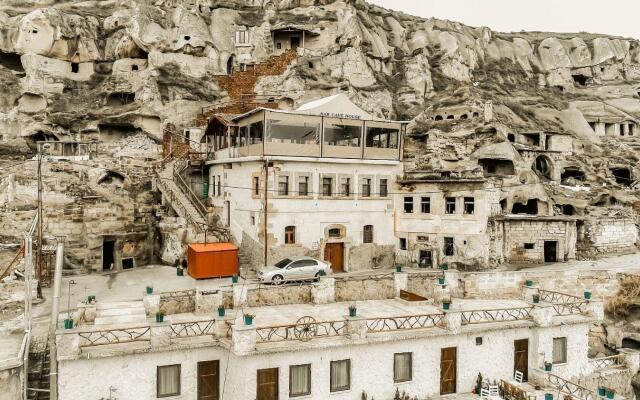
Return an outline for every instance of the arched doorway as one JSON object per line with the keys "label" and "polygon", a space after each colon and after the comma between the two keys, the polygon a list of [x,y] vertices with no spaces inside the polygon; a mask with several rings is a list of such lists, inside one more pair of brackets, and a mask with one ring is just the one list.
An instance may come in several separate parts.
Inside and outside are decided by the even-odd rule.
{"label": "arched doorway", "polygon": [[227,67],[226,65],[227,75],[232,75],[234,69],[235,59],[235,58],[232,54],[227,61]]}
{"label": "arched doorway", "polygon": [[541,177],[551,180],[553,179],[553,162],[548,156],[544,155],[539,155],[535,160],[532,169]]}

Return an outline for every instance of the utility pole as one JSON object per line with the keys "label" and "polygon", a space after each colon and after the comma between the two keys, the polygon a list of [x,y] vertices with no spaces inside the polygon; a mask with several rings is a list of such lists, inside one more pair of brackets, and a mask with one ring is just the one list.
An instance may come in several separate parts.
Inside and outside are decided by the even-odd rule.
{"label": "utility pole", "polygon": [[37,169],[38,181],[38,231],[37,258],[36,263],[37,269],[36,278],[40,280],[42,277],[43,262],[42,257],[43,235],[43,218],[42,189],[42,158],[41,143],[38,143],[37,149],[38,151],[37,158],[38,156],[38,165]]}
{"label": "utility pole", "polygon": [[268,187],[269,169],[269,165],[268,160],[264,160],[264,204],[263,208],[264,212],[263,219],[263,224],[264,246],[264,266],[268,265],[268,229],[267,225],[268,213]]}

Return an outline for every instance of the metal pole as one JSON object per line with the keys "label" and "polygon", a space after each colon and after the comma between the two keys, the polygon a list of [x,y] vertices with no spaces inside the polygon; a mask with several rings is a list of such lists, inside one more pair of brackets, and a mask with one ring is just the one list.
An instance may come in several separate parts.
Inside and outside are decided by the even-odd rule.
{"label": "metal pole", "polygon": [[23,366],[24,370],[23,377],[23,399],[27,400],[29,363],[29,349],[31,337],[32,320],[31,319],[32,293],[32,281],[33,265],[32,242],[32,238],[29,233],[25,237],[25,251],[24,255],[25,261],[25,299],[24,324],[25,334],[27,338],[23,356]]}
{"label": "metal pole", "polygon": [[37,271],[36,275],[37,279],[42,279],[42,257],[43,235],[43,216],[42,193],[42,160],[41,147],[39,143],[38,148],[38,214],[38,237],[37,258],[36,263],[37,267]]}
{"label": "metal pole", "polygon": [[267,222],[268,216],[268,187],[269,171],[269,167],[268,160],[265,160],[264,165],[265,176],[264,183],[264,215],[263,219],[264,225],[263,223],[264,246],[264,265],[268,265],[268,230],[267,226],[268,220]]}
{"label": "metal pole", "polygon": [[56,261],[53,284],[53,289],[52,310],[51,314],[49,335],[50,357],[50,400],[57,400],[57,392],[58,370],[57,359],[56,336],[56,332],[58,323],[58,319],[60,295],[60,289],[62,277],[62,271],[64,263],[64,238],[60,237],[57,240],[57,246]]}

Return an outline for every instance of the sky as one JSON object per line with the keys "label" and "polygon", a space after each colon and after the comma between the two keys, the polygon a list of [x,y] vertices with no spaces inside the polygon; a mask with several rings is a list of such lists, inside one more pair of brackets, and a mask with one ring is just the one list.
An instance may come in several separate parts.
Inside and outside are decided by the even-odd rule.
{"label": "sky", "polygon": [[386,8],[398,10],[413,15],[458,21],[471,26],[486,26],[495,31],[506,32],[530,31],[561,32],[587,32],[629,37],[640,39],[640,23],[636,20],[640,12],[640,0],[366,0]]}

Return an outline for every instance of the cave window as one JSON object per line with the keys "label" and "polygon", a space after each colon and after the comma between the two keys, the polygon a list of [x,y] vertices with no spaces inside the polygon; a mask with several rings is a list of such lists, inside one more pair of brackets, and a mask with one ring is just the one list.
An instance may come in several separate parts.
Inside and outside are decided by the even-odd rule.
{"label": "cave window", "polygon": [[312,68],[313,70],[314,66],[313,62],[308,62],[308,66],[311,70]]}
{"label": "cave window", "polygon": [[480,159],[479,162],[483,169],[483,173],[485,177],[498,176],[510,176],[515,174],[515,168],[513,162],[510,160],[488,159]]}
{"label": "cave window", "polygon": [[74,73],[78,73],[79,71],[79,64],[77,63],[71,63],[71,72]]}
{"label": "cave window", "polygon": [[115,106],[126,105],[135,102],[135,93],[125,92],[115,92],[111,93],[107,99],[107,106]]}
{"label": "cave window", "polygon": [[562,214],[565,215],[571,216],[575,215],[576,211],[574,206],[566,204],[561,206]]}
{"label": "cave window", "polygon": [[461,120],[466,120],[468,119],[468,115],[466,114],[462,114],[460,117]]}
{"label": "cave window", "polygon": [[621,185],[628,186],[632,183],[631,171],[629,169],[625,168],[613,168],[612,167],[611,172],[613,175],[616,182]]}
{"label": "cave window", "polygon": [[448,115],[446,119],[449,120],[453,120],[455,118],[454,115]]}
{"label": "cave window", "polygon": [[477,118],[479,117],[479,113],[478,112],[474,112],[473,114],[473,118]]}
{"label": "cave window", "polygon": [[533,166],[533,170],[540,176],[548,179],[552,179],[552,167],[551,160],[547,157],[542,155],[537,157],[535,161]]}
{"label": "cave window", "polygon": [[436,121],[442,121],[443,119],[444,118],[440,115],[436,115],[434,119]]}
{"label": "cave window", "polygon": [[139,66],[137,65],[132,65],[131,68],[132,71],[137,71],[139,70]]}
{"label": "cave window", "polygon": [[569,179],[581,182],[585,182],[585,173],[577,167],[568,167],[561,173],[561,182],[564,186],[573,183]]}
{"label": "cave window", "polygon": [[509,133],[507,136],[509,142],[515,143],[515,135],[513,133]]}
{"label": "cave window", "polygon": [[526,133],[522,136],[526,139],[527,145],[536,146],[536,147],[540,146],[540,134],[536,133]]}
{"label": "cave window", "polygon": [[595,133],[596,129],[596,122],[590,122],[588,123],[591,128]]}
{"label": "cave window", "polygon": [[2,52],[0,49],[0,64],[6,68],[11,70],[21,72],[25,72],[21,62],[20,55],[13,53]]}
{"label": "cave window", "polygon": [[191,38],[190,36],[186,35],[185,34],[184,39],[185,41],[189,41]]}
{"label": "cave window", "polygon": [[538,199],[531,199],[524,203],[514,203],[512,209],[512,214],[517,214],[538,215]]}
{"label": "cave window", "polygon": [[525,243],[524,245],[524,249],[527,250],[533,250],[535,248],[535,244],[533,243]]}
{"label": "cave window", "polygon": [[38,30],[36,29],[34,29],[30,32],[33,34],[38,34]]}
{"label": "cave window", "polygon": [[131,257],[129,258],[123,258],[122,261],[122,269],[125,270],[129,269],[133,269],[135,264],[134,260],[135,259]]}
{"label": "cave window", "polygon": [[574,83],[580,86],[586,86],[588,82],[589,77],[586,76],[581,74],[575,74],[577,75],[572,75],[572,76]]}
{"label": "cave window", "polygon": [[503,213],[507,211],[507,199],[501,199],[499,203],[501,207]]}
{"label": "cave window", "polygon": [[113,171],[108,171],[96,182],[100,185],[107,185],[114,184],[118,186],[122,186],[123,181],[124,182],[125,178],[123,175],[117,172]]}

